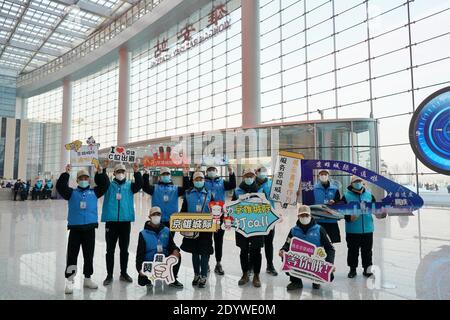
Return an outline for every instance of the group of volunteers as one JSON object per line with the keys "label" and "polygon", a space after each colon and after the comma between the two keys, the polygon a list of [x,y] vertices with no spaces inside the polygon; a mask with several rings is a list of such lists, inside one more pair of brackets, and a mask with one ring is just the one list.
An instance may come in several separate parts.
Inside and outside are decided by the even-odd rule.
{"label": "group of volunteers", "polygon": [[[151,196],[151,207],[149,217],[139,235],[136,257],[136,269],[138,273],[138,285],[151,288],[153,284],[142,271],[142,262],[151,262],[157,253],[176,256],[179,260],[173,269],[175,280],[168,286],[179,289],[184,288],[177,278],[181,262],[181,251],[191,253],[194,273],[192,285],[203,289],[207,283],[210,256],[214,254],[216,261],[214,272],[218,275],[224,275],[222,260],[224,230],[219,228],[217,232],[201,232],[194,236],[183,236],[180,248],[174,243],[175,233],[169,230],[170,215],[178,212],[199,213],[210,213],[210,201],[226,201],[226,191],[233,191],[232,200],[238,199],[241,195],[249,193],[264,193],[273,208],[275,204],[270,197],[271,182],[266,168],[262,166],[255,170],[247,168],[242,172],[242,181],[237,187],[236,176],[231,166],[228,166],[228,180],[223,179],[215,166],[207,167],[205,174],[197,168],[191,175],[186,168],[183,172],[183,181],[181,186],[174,185],[170,168],[160,168],[159,181],[155,184],[150,184],[150,176],[146,171],[142,176],[137,164],[133,164],[134,176],[133,182],[126,178],[126,166],[118,163],[113,170],[114,177],[111,182],[106,171],[110,161],[105,160],[102,168],[98,163],[94,179],[95,187],[91,188],[90,173],[85,170],[78,170],[76,176],[77,188],[69,187],[71,166],[67,165],[66,170],[58,179],[56,186],[58,192],[68,203],[68,226],[69,232],[65,275],[66,279],[65,294],[73,294],[73,286],[79,250],[82,248],[84,261],[84,288],[97,289],[98,285],[92,281],[95,240],[95,230],[98,226],[98,199],[104,196],[102,209],[101,222],[105,222],[106,258],[107,275],[102,285],[107,286],[113,282],[115,248],[118,241],[120,252],[120,280],[131,283],[133,278],[127,273],[131,227],[131,222],[135,221],[134,197],[141,189]],[[340,242],[340,231],[336,220],[316,220],[312,217],[310,207],[299,204],[297,212],[298,219],[295,226],[291,229],[285,243],[279,251],[279,255],[283,258],[283,252],[288,251],[291,238],[296,237],[324,248],[327,262],[334,263],[335,250],[332,243]],[[262,248],[264,247],[267,273],[274,276],[278,274],[273,265],[273,243],[275,227],[267,235],[246,237],[235,232],[236,245],[240,250],[240,263],[242,275],[238,282],[239,287],[247,284],[252,276],[253,287],[261,287]],[[348,253],[349,278],[355,278],[360,248],[365,277],[371,277],[369,268],[372,264],[372,249],[374,225],[371,215],[345,216]],[[314,189],[315,203],[331,205],[336,203],[367,202],[376,201],[370,192],[365,188],[362,179],[355,176],[341,198],[337,184],[330,180],[328,170],[320,170]],[[301,289],[303,285],[301,279],[291,276],[287,290]],[[321,286],[313,282],[313,288],[317,289]],[[183,203],[179,209],[179,197]]]}
{"label": "group of volunteers", "polygon": [[17,196],[19,195],[21,200],[23,201],[27,200],[30,192],[31,191],[32,200],[47,199],[51,199],[51,196],[53,188],[53,183],[51,179],[43,179],[37,178],[36,182],[35,182],[34,186],[31,186],[31,180],[26,181],[19,179],[13,184],[9,183],[9,187],[12,187],[13,193],[13,200],[17,202]]}

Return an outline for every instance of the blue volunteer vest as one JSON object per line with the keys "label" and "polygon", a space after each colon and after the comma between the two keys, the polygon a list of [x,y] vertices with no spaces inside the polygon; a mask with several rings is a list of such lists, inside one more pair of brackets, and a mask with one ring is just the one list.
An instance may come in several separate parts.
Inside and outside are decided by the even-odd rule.
{"label": "blue volunteer vest", "polygon": [[306,233],[304,233],[302,229],[298,226],[293,227],[291,230],[292,235],[302,240],[307,241],[313,244],[317,247],[318,247],[322,246],[320,236],[320,225],[316,224],[315,225],[308,229]]}
{"label": "blue volunteer vest", "polygon": [[[247,192],[239,187],[238,186],[235,190],[235,194],[239,199],[239,196],[247,193]],[[259,188],[257,192],[258,193],[263,193],[263,189],[261,188]]]}
{"label": "blue volunteer vest", "polygon": [[46,183],[45,188],[48,189],[48,190],[53,188],[53,183],[50,181]]}
{"label": "blue volunteer vest", "polygon": [[[356,221],[352,222],[346,222],[346,232],[349,233],[357,234],[370,233],[374,232],[374,227],[372,214],[361,214]],[[372,202],[372,195],[369,191],[365,190],[363,194],[359,195],[353,192],[347,191],[344,194],[345,198],[349,204],[352,203],[359,203],[363,201],[370,203]]]}
{"label": "blue volunteer vest", "polygon": [[[156,206],[160,207],[162,214],[161,222],[169,222],[170,217],[173,213],[177,213],[179,211],[178,200],[178,187],[174,185],[162,184],[157,184],[154,188],[154,192],[150,202],[152,207]],[[167,201],[164,200],[166,195]]]}
{"label": "blue volunteer vest", "polygon": [[[211,192],[206,190],[205,188],[201,189],[200,192],[197,188],[192,188],[192,189],[186,192],[186,197],[188,209],[188,212],[192,213],[196,213],[197,211],[197,205],[198,205],[204,209],[200,212],[206,213],[210,213],[208,204],[211,200]],[[206,202],[205,200],[206,197]]]}
{"label": "blue volunteer vest", "polygon": [[[319,182],[314,185],[314,196],[315,204],[325,204],[329,202],[330,200],[334,200],[334,198],[338,189],[337,186],[330,182],[330,186],[326,189],[322,184],[322,183]],[[332,219],[317,219],[316,222],[321,223],[337,223],[337,221]]]}
{"label": "blue volunteer vest", "polygon": [[167,257],[169,253],[168,250],[170,230],[165,226],[158,234],[154,231],[145,229],[141,231],[143,237],[145,242],[146,248],[144,259],[144,261],[153,261],[154,256],[157,252],[158,240],[163,248],[163,253]]}
{"label": "blue volunteer vest", "polygon": [[[113,180],[110,185],[105,195],[103,204],[101,222],[120,221],[135,221],[134,198],[133,193],[131,189],[131,181],[126,181],[122,184],[118,184],[117,181]],[[117,192],[121,194],[121,200],[117,200],[116,196]]]}
{"label": "blue volunteer vest", "polygon": [[[98,200],[93,189],[82,190],[79,188],[74,189],[70,198],[68,202],[69,211],[68,216],[68,226],[84,225],[93,224],[98,222],[98,218],[97,207]],[[83,200],[86,204],[86,208],[81,210],[80,204]]]}
{"label": "blue volunteer vest", "polygon": [[260,191],[262,188],[262,192],[264,193],[272,208],[275,208],[275,204],[273,200],[270,197],[270,192],[272,185],[272,181],[268,179],[260,186]]}
{"label": "blue volunteer vest", "polygon": [[213,196],[216,201],[225,201],[225,191],[224,182],[222,178],[218,178],[220,179],[205,179],[205,188],[211,192]]}
{"label": "blue volunteer vest", "polygon": [[43,182],[40,181],[36,182],[35,187],[36,190],[40,190],[42,187],[42,183]]}

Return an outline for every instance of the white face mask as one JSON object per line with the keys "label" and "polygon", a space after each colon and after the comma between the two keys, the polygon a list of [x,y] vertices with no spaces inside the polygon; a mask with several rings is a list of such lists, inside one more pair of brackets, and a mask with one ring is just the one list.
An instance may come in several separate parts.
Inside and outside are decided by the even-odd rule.
{"label": "white face mask", "polygon": [[319,180],[324,183],[328,182],[329,178],[329,176],[327,175],[319,175]]}
{"label": "white face mask", "polygon": [[308,225],[311,221],[311,216],[307,216],[309,217],[301,217],[298,219],[300,223],[304,225]]}
{"label": "white face mask", "polygon": [[124,180],[125,178],[125,174],[121,173],[119,173],[115,175],[115,178],[120,181]]}
{"label": "white face mask", "polygon": [[161,220],[161,216],[152,216],[150,219],[153,224],[155,225],[159,225]]}

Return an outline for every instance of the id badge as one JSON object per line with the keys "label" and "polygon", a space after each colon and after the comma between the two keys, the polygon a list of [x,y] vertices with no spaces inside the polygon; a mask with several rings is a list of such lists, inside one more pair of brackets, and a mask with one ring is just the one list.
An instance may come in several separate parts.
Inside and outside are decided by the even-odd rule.
{"label": "id badge", "polygon": [[86,201],[81,201],[80,204],[80,209],[86,209],[87,206]]}
{"label": "id badge", "polygon": [[160,244],[158,244],[157,247],[157,252],[159,253],[163,252],[163,246]]}
{"label": "id badge", "polygon": [[168,195],[164,195],[163,198],[164,202],[168,202],[169,200],[169,196]]}
{"label": "id badge", "polygon": [[199,204],[197,204],[196,207],[196,212],[201,212],[202,208],[203,207]]}
{"label": "id badge", "polygon": [[121,200],[122,196],[121,197],[121,193],[116,193],[116,200]]}

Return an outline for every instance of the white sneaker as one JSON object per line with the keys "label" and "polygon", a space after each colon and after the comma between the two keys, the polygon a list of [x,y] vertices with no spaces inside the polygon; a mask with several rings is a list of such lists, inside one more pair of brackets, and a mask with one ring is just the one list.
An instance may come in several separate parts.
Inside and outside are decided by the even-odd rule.
{"label": "white sneaker", "polygon": [[73,292],[73,288],[74,284],[73,280],[66,280],[65,289],[65,294],[72,294]]}
{"label": "white sneaker", "polygon": [[93,289],[97,289],[98,287],[98,285],[89,278],[85,278],[84,281],[84,287],[86,288]]}

